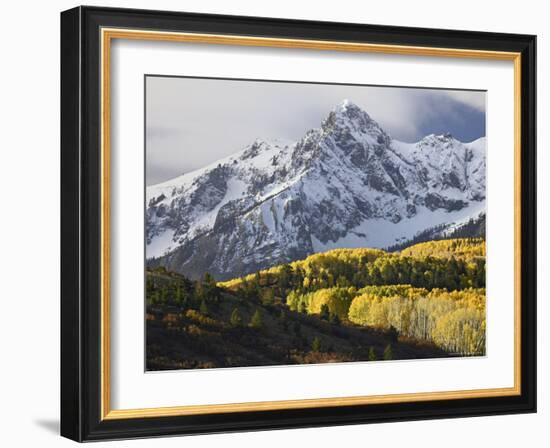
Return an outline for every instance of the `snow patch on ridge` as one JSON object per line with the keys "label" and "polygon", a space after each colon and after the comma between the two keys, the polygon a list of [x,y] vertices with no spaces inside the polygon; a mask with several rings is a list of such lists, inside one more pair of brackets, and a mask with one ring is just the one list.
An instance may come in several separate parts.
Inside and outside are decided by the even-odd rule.
{"label": "snow patch on ridge", "polygon": [[394,223],[381,219],[365,220],[358,226],[350,230],[347,235],[334,241],[322,242],[312,236],[313,247],[315,252],[323,252],[338,248],[356,248],[367,247],[383,249],[411,239],[418,233],[428,228],[434,227],[442,224],[453,223],[458,226],[467,222],[471,218],[477,217],[480,213],[485,211],[485,202],[478,202],[459,211],[449,212],[441,210],[432,211],[422,207],[414,217]]}

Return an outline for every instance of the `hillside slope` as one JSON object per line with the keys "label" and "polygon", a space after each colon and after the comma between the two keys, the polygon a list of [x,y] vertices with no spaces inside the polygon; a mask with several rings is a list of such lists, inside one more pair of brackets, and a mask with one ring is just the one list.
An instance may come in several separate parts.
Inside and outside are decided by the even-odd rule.
{"label": "hillside slope", "polygon": [[[225,290],[220,295],[219,301],[202,308],[198,302],[190,307],[152,305],[148,306],[147,323],[146,370],[158,370],[283,365],[376,360],[383,360],[386,348],[391,345],[392,359],[417,359],[450,356],[445,351],[428,342],[403,338],[398,341],[392,332],[321,319],[317,316],[290,310],[286,305],[276,298],[270,302],[254,297],[243,298],[240,294]],[[177,282],[179,278],[176,274],[171,274],[167,282]],[[231,323],[237,309],[241,323]],[[260,314],[259,323],[255,324],[253,318],[256,313]],[[159,274],[149,270],[148,279]]]}
{"label": "hillside slope", "polygon": [[377,249],[336,249],[224,282],[216,282],[209,273],[197,282],[163,268],[147,269],[147,369],[211,368],[218,367],[336,362],[483,355],[485,350],[485,241],[479,238],[427,242],[410,247],[399,253],[390,253]]}
{"label": "hillside slope", "polygon": [[[392,332],[329,322],[315,316],[290,310],[283,303],[264,304],[260,301],[243,300],[237,294],[223,293],[219,304],[208,306],[208,311],[202,312],[191,309],[182,312],[179,308],[150,307],[147,322],[147,370],[157,370],[284,365],[367,360],[374,354],[373,360],[382,360],[387,346],[392,343],[392,359],[418,359],[450,356],[445,351],[430,343],[404,339],[397,342]],[[236,309],[243,322],[239,325],[231,325],[231,318]],[[255,313],[261,313],[260,323],[256,328],[251,322]],[[319,346],[315,346],[317,338]]]}

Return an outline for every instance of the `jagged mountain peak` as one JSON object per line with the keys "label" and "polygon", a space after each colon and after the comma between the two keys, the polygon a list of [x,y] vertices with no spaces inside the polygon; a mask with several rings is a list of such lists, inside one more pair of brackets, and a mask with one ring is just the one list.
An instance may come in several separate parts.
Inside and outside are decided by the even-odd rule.
{"label": "jagged mountain peak", "polygon": [[379,124],[363,109],[356,104],[347,99],[345,99],[336,106],[332,110],[322,124],[322,128],[327,132],[337,129],[345,128],[360,132],[381,133],[385,133]]}
{"label": "jagged mountain peak", "polygon": [[336,106],[333,110],[337,113],[343,114],[347,114],[348,116],[352,116],[356,114],[361,114],[365,115],[370,118],[370,117],[366,111],[360,107],[355,103],[348,99],[344,99],[338,104]]}

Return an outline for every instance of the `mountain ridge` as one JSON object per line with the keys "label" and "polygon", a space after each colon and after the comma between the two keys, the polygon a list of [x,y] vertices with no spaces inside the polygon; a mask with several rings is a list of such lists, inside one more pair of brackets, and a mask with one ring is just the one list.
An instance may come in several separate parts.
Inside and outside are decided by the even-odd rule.
{"label": "mountain ridge", "polygon": [[467,219],[484,211],[485,191],[485,137],[469,143],[462,143],[449,134],[429,135],[415,143],[405,143],[392,139],[369,114],[347,99],[332,110],[319,128],[311,129],[295,143],[257,139],[242,150],[200,169],[147,188],[146,231],[148,265],[163,265],[194,278],[207,270],[220,279],[226,279],[267,267],[271,264],[291,261],[338,245],[387,247],[430,226]]}

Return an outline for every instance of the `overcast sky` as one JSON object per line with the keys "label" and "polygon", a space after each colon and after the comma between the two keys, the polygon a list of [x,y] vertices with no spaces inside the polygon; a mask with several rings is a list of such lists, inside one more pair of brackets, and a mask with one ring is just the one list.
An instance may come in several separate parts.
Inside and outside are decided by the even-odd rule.
{"label": "overcast sky", "polygon": [[365,110],[395,139],[407,142],[414,142],[431,133],[450,132],[461,141],[468,142],[485,135],[485,92],[385,87],[294,83],[159,77],[146,77],[146,184],[152,185],[201,167],[238,151],[258,138],[298,140],[308,129],[319,127],[321,122],[335,106],[345,99],[349,99]]}

